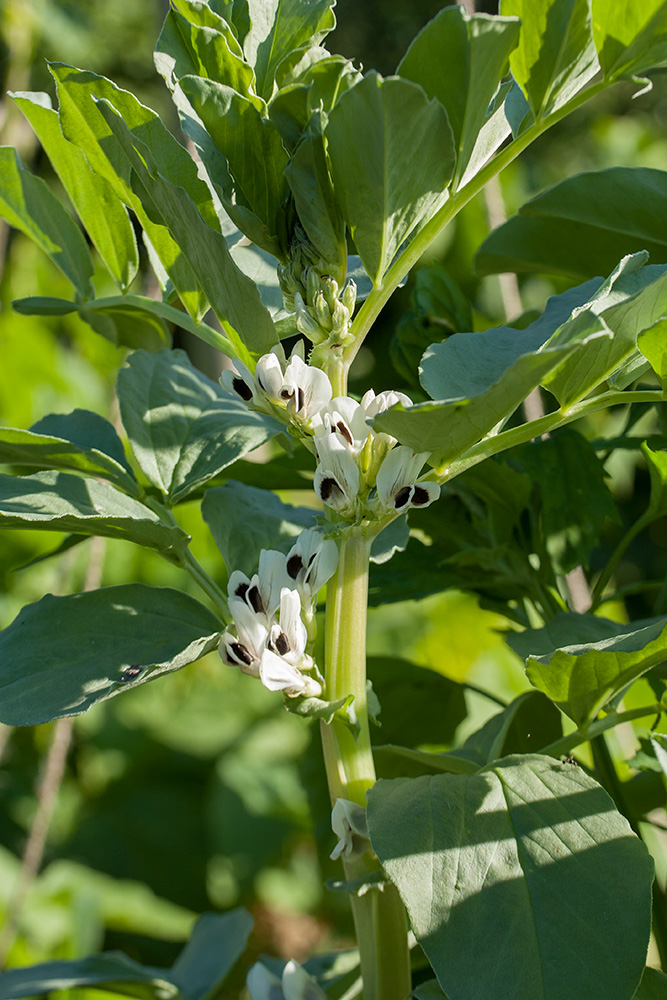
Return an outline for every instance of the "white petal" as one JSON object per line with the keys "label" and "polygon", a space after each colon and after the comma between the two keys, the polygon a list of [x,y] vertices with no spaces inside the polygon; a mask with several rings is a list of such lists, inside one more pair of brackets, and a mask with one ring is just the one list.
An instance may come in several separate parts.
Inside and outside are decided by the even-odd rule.
{"label": "white petal", "polygon": [[281,591],[289,582],[286,569],[286,559],[283,553],[273,550],[263,550],[260,554],[258,573],[258,584],[264,607],[269,615],[273,615],[279,607]]}
{"label": "white petal", "polygon": [[259,670],[260,680],[269,691],[283,691],[289,695],[295,695],[301,693],[306,686],[305,679],[295,667],[287,663],[285,659],[272,652],[271,650],[265,649],[262,655]]}
{"label": "white petal", "polygon": [[321,369],[307,365],[300,357],[292,355],[286,370],[284,381],[285,389],[290,391],[296,413],[304,419],[311,419],[316,414],[331,400],[332,390],[329,378]]}
{"label": "white petal", "polygon": [[257,363],[255,374],[255,381],[258,388],[268,397],[274,399],[279,398],[281,390],[283,386],[283,373],[280,361],[275,353],[270,353],[261,357]]}
{"label": "white petal", "polygon": [[313,484],[316,494],[323,503],[335,510],[344,511],[351,506],[353,499],[345,492],[345,485],[338,480],[329,470],[324,470],[320,465],[316,470]]}
{"label": "white petal", "polygon": [[332,829],[338,838],[338,842],[330,856],[334,860],[341,856],[350,857],[354,852],[363,853],[364,845],[360,844],[359,840],[364,841],[368,839],[368,832],[365,809],[359,804],[343,798],[337,798],[332,811],[331,821]]}
{"label": "white petal", "polygon": [[269,633],[264,615],[259,616],[242,600],[238,598],[229,599],[229,608],[237,628],[239,639],[253,654],[257,659],[261,658],[262,652],[268,639]]}
{"label": "white petal", "polygon": [[[230,576],[227,587],[228,598],[238,597],[243,600],[242,593],[244,593],[244,588],[248,588],[250,584],[249,578],[242,572],[238,570],[234,570]],[[241,593],[239,593],[239,589],[241,589]]]}
{"label": "white petal", "polygon": [[305,575],[305,579],[312,596],[315,597],[320,588],[332,577],[337,568],[339,556],[338,547],[333,539],[324,539],[315,558],[308,568]]}
{"label": "white petal", "polygon": [[399,445],[392,449],[384,459],[377,475],[377,487],[378,497],[385,506],[393,506],[393,502],[398,493],[406,486],[412,486],[419,475],[422,467],[430,453],[416,453],[406,446]]}
{"label": "white petal", "polygon": [[226,631],[222,636],[218,647],[220,656],[227,665],[234,666],[238,666],[245,673],[251,676],[259,677],[259,660],[254,656],[253,651],[249,649],[232,634]]}
{"label": "white petal", "polygon": [[312,977],[294,961],[289,961],[284,968],[282,976],[282,989],[285,1000],[327,1000],[327,996]]}
{"label": "white petal", "polygon": [[280,978],[275,975],[266,968],[263,964],[259,962],[252,966],[248,973],[246,980],[246,986],[252,1000],[279,1000],[283,996],[281,982]]}
{"label": "white petal", "polygon": [[380,393],[364,405],[364,401],[369,396],[369,392],[362,398],[362,405],[368,418],[372,418],[389,409],[396,404],[401,403],[406,407],[411,407],[413,404],[409,397],[400,391],[388,390]]}
{"label": "white petal", "polygon": [[253,374],[245,364],[237,359],[234,362],[234,369],[227,369],[223,371],[220,380],[223,386],[236,397],[240,397],[246,402],[254,401],[255,397],[255,382]]}
{"label": "white petal", "polygon": [[331,472],[340,485],[348,498],[353,499],[358,493],[360,482],[360,472],[354,455],[345,444],[337,435],[331,434],[324,437],[316,439],[315,443],[321,467],[325,471]]}
{"label": "white petal", "polygon": [[281,592],[280,599],[280,614],[279,619],[280,627],[287,637],[290,645],[290,659],[295,662],[299,661],[305,651],[307,640],[307,634],[306,629],[301,619],[301,602],[298,592],[284,587]]}
{"label": "white petal", "polygon": [[[439,498],[441,490],[440,486],[432,481],[428,480],[421,482],[415,483],[414,491],[411,503],[412,506],[421,508],[428,506]],[[423,493],[427,493],[427,498],[423,498]]]}

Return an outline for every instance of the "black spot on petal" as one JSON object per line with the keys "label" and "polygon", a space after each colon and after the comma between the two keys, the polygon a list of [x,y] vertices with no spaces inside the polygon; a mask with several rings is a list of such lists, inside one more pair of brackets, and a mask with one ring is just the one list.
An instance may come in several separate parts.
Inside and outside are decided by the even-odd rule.
{"label": "black spot on petal", "polygon": [[230,644],[228,649],[231,656],[236,658],[237,663],[241,663],[249,665],[253,662],[253,657],[247,648],[241,643],[237,641]]}
{"label": "black spot on petal", "polygon": [[341,420],[335,426],[336,429],[341,436],[351,445],[353,445],[353,440],[352,435],[348,427],[345,422]]}
{"label": "black spot on petal", "polygon": [[301,387],[298,386],[296,396],[296,413],[300,412],[304,408],[305,402],[305,398],[304,393]]}
{"label": "black spot on petal", "polygon": [[286,569],[288,574],[292,579],[296,580],[300,571],[303,569],[303,562],[301,558],[298,554],[295,554],[287,560]]}
{"label": "black spot on petal", "polygon": [[397,510],[409,503],[413,487],[409,486],[405,486],[397,493],[394,499],[394,505]]}
{"label": "black spot on petal", "polygon": [[320,498],[325,502],[335,494],[338,493],[343,494],[338,484],[334,478],[329,477],[323,479],[320,484]]}
{"label": "black spot on petal", "polygon": [[254,585],[248,589],[246,600],[255,613],[261,613],[265,611],[257,585]]}
{"label": "black spot on petal", "polygon": [[244,401],[251,401],[253,394],[251,389],[241,377],[237,377],[232,380],[232,386],[234,390]]}
{"label": "black spot on petal", "polygon": [[412,503],[416,506],[427,504],[431,499],[427,490],[419,486],[415,486],[412,499]]}
{"label": "black spot on petal", "polygon": [[290,646],[288,638],[284,632],[280,632],[273,641],[273,645],[276,652],[281,656],[287,654],[290,650]]}
{"label": "black spot on petal", "polygon": [[244,582],[239,584],[235,591],[235,596],[245,600],[249,588],[249,584]]}

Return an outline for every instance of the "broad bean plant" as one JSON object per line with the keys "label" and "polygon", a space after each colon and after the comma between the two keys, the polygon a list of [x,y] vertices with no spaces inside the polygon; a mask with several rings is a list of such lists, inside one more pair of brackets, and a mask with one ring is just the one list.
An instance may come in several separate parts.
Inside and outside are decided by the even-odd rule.
{"label": "broad bean plant", "polygon": [[[661,414],[667,374],[667,267],[663,260],[667,175],[659,170],[619,168],[562,179],[490,235],[476,255],[481,274],[547,269],[586,280],[552,297],[532,322],[473,332],[469,306],[436,265],[419,273],[416,288],[438,299],[445,319],[438,327],[402,324],[391,347],[412,390],[348,394],[348,372],[381,310],[444,227],[542,133],[609,87],[650,90],[649,72],[667,64],[667,4],[661,0],[501,0],[499,15],[472,14],[448,5],[410,43],[393,76],[383,77],[325,49],[335,23],[332,0],[171,0],[154,59],[178,111],[185,144],[130,93],[87,70],[51,63],[58,107],[43,93],[12,94],[47,154],[78,220],[8,146],[0,149],[0,213],[44,250],[72,284],[71,299],[31,297],[13,303],[22,315],[78,315],[95,331],[128,351],[116,385],[120,422],[86,411],[46,416],[30,429],[0,429],[0,526],[66,532],[61,550],[95,534],[152,548],[193,578],[202,595],[132,583],[38,600],[0,634],[0,721],[29,726],[69,716],[219,650],[219,670],[238,670],[320,731],[331,805],[331,851],[353,911],[358,951],[304,965],[256,962],[246,976],[250,1000],[307,1000],[362,996],[369,1000],[656,1000],[667,997],[667,908],[644,837],[650,810],[664,800],[667,617],[620,624],[597,613],[628,541],[667,512],[667,454],[642,446],[652,481],[649,507],[591,583],[585,609],[573,603],[566,579],[584,565],[614,504],[590,438],[569,424],[618,406],[628,432],[639,414]],[[368,682],[365,641],[371,560],[375,603],[462,587],[504,611],[532,686],[458,746],[450,740],[447,695],[417,667],[396,664]],[[80,986],[176,1000],[223,996],[225,975],[243,952],[252,921],[244,910],[204,915],[172,969],[147,968],[118,953],[10,971],[0,978],[0,996],[10,999]],[[604,733],[634,718],[650,724],[642,752],[653,799],[640,807],[617,778]],[[370,733],[393,689],[410,703],[423,697],[424,728],[373,749]],[[204,572],[179,521],[179,505],[196,500],[221,552],[219,573]],[[229,358],[218,385],[170,345],[172,328],[185,329]],[[243,482],[243,457],[271,440],[287,457],[266,463],[263,479]],[[151,297],[131,290],[139,269],[138,235],[160,291]],[[312,483],[312,504],[290,507],[273,490]],[[93,278],[99,257],[118,287],[113,296],[96,296]],[[622,702],[637,681],[651,694],[628,710]],[[593,767],[572,755],[591,747]],[[521,409],[538,392],[542,409]]]}

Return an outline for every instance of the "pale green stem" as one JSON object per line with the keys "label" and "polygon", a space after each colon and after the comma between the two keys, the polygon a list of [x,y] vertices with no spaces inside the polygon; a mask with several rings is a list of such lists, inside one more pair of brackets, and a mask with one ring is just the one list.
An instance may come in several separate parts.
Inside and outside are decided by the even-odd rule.
{"label": "pale green stem", "polygon": [[[328,586],[325,643],[327,699],[334,700],[352,694],[360,732],[355,736],[347,725],[335,719],[330,726],[322,725],[323,750],[332,803],[340,796],[366,806],[366,792],[375,784],[376,776],[371,748],[366,689],[366,629],[370,541],[352,528],[342,536],[338,569]],[[406,914],[396,889],[388,883],[382,891],[372,889],[362,896],[350,895],[360,955],[364,1000],[404,1000],[410,991],[411,983]],[[374,863],[363,858],[344,863],[347,880],[355,879],[371,871]]]}
{"label": "pale green stem", "polygon": [[613,712],[601,719],[592,722],[583,733],[577,730],[548,745],[539,752],[542,754],[557,757],[568,753],[578,745],[587,742],[622,723],[631,721],[651,715],[656,715],[664,710],[663,706],[657,703],[652,705],[630,710],[620,713]]}

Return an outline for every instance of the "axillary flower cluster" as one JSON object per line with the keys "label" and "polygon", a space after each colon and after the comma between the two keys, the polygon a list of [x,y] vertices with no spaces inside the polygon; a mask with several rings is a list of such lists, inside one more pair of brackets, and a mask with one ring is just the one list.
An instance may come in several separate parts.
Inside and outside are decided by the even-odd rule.
{"label": "axillary flower cluster", "polygon": [[[388,434],[374,431],[371,420],[397,403],[413,404],[403,392],[367,392],[359,402],[348,396],[334,397],[330,380],[324,371],[305,362],[302,343],[287,359],[280,345],[259,359],[254,373],[240,361],[222,375],[222,385],[253,409],[276,416],[315,454],[317,461],[313,487],[321,502],[335,513],[329,535],[339,532],[342,525],[356,524],[371,537],[385,525],[411,507],[425,507],[437,499],[441,490],[436,482],[418,479],[429,453],[415,453]],[[261,550],[258,571],[251,579],[237,570],[231,574],[228,586],[229,608],[236,628],[226,630],[219,647],[224,661],[259,679],[270,691],[282,691],[287,697],[318,697],[322,692],[323,679],[310,653],[315,636],[314,604],[319,590],[335,572],[339,554],[336,541],[317,528],[302,533],[287,556],[272,550]]]}

